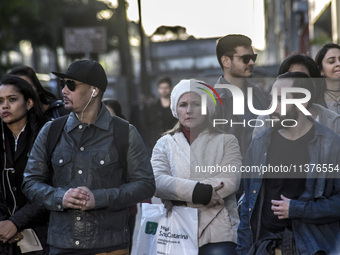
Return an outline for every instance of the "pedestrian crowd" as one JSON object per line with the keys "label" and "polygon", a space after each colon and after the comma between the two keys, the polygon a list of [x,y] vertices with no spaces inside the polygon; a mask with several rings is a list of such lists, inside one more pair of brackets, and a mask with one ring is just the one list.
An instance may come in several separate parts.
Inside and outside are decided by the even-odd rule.
{"label": "pedestrian crowd", "polygon": [[[104,97],[108,82],[105,71],[99,62],[87,59],[74,61],[65,72],[51,72],[58,78],[63,97],[62,101],[42,86],[34,70],[27,66],[17,66],[1,78],[0,87],[1,148],[0,155],[1,172],[0,193],[0,254],[6,255],[29,254],[36,255],[79,254],[86,255],[101,254],[122,255],[143,253],[131,248],[139,203],[151,203],[152,196],[161,199],[168,219],[174,207],[194,207],[198,218],[196,242],[199,255],[272,255],[307,255],[340,254],[340,101],[340,45],[328,42],[318,52],[314,60],[309,56],[297,53],[289,56],[281,63],[275,79],[266,91],[251,79],[257,57],[249,37],[238,34],[229,34],[216,41],[216,56],[221,68],[221,75],[214,86],[190,77],[184,77],[174,87],[169,76],[160,77],[157,83],[158,98],[149,103],[142,94],[128,117],[118,100]],[[216,169],[233,169],[233,171],[216,171]],[[242,171],[242,169],[258,169],[255,171]]]}

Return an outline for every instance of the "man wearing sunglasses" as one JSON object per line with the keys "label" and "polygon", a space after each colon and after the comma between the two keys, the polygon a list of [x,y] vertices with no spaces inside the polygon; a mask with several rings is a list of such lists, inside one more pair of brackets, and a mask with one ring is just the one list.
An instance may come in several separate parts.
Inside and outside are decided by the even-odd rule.
{"label": "man wearing sunglasses", "polygon": [[[241,153],[244,159],[248,147],[252,138],[253,127],[247,125],[248,120],[257,118],[257,116],[250,112],[247,103],[247,88],[250,87],[253,89],[253,104],[255,109],[260,110],[268,109],[269,104],[269,96],[255,85],[249,82],[249,78],[251,78],[253,73],[253,68],[258,55],[253,52],[251,39],[246,36],[238,34],[231,34],[219,39],[216,46],[216,55],[223,72],[223,75],[218,79],[217,84],[228,84],[235,85],[243,91],[245,103],[245,110],[244,115],[233,115],[233,98],[231,92],[227,89],[216,89],[222,101],[222,106],[216,107],[215,118],[218,119],[224,119],[228,121],[228,124],[220,125],[223,130],[227,132],[235,135],[239,142]],[[243,123],[245,119],[245,125],[238,124],[234,125],[230,125],[231,122],[236,123]]]}
{"label": "man wearing sunglasses", "polygon": [[126,164],[121,164],[121,155],[116,146],[119,137],[114,137],[115,125],[118,126],[118,120],[113,117],[101,101],[107,86],[107,79],[104,69],[98,62],[91,60],[80,60],[72,63],[65,73],[53,73],[62,79],[60,83],[65,104],[65,108],[71,112],[67,120],[49,162],[47,151],[49,147],[46,142],[49,131],[52,125],[50,121],[43,127],[35,143],[25,171],[23,188],[26,195],[29,199],[51,211],[48,236],[48,242],[50,246],[50,254],[89,254],[129,255],[128,207],[153,196],[155,189],[153,172],[146,149],[139,134],[133,126],[126,124],[126,152],[125,156]]}

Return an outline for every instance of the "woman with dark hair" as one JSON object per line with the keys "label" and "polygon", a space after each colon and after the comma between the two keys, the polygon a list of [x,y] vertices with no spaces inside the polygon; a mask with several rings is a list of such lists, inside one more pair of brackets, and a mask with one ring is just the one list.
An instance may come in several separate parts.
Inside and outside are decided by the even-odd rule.
{"label": "woman with dark hair", "polygon": [[[309,109],[309,111],[314,119],[320,123],[326,126],[336,133],[340,135],[340,115],[333,111],[329,109],[328,110],[326,105],[321,103],[324,101],[325,84],[321,78],[320,71],[315,61],[311,58],[305,55],[299,54],[295,54],[286,58],[281,64],[278,72],[278,76],[287,73],[292,72],[297,72],[304,73],[311,77],[315,85],[315,97],[312,99],[314,103]],[[265,125],[255,127],[253,131],[253,137],[254,137],[267,128],[271,126],[269,122],[265,121],[266,119],[270,119],[270,115],[261,115],[256,119]]]}
{"label": "woman with dark hair", "polygon": [[[1,79],[0,90],[0,113],[1,121],[0,130],[1,134],[0,143],[0,168],[1,172],[0,197],[0,254],[21,254],[20,248],[17,244],[23,237],[22,231],[26,229],[33,229],[40,240],[42,245],[45,246],[46,242],[48,213],[47,215],[44,209],[35,205],[30,203],[22,192],[21,188],[24,170],[33,144],[38,133],[47,120],[40,107],[39,102],[33,89],[30,84],[23,79],[13,75],[6,75]],[[32,254],[47,254],[47,251],[40,251]]]}
{"label": "woman with dark hair", "polygon": [[123,119],[127,119],[126,118],[122,113],[122,109],[120,104],[119,101],[112,99],[110,99],[106,98],[108,99],[103,99],[102,101],[108,109],[112,115],[117,116]]}
{"label": "woman with dark hair", "polygon": [[327,43],[319,50],[315,58],[315,61],[322,75],[325,79],[321,82],[323,82],[323,89],[317,98],[316,103],[317,103],[339,114],[340,112],[340,45],[332,43]]}
{"label": "woman with dark hair", "polygon": [[44,113],[49,120],[53,120],[69,113],[64,107],[63,101],[57,99],[55,95],[44,88],[41,84],[35,72],[31,67],[25,66],[18,66],[11,70],[9,73],[20,77],[27,81],[32,87],[38,97],[40,105]]}
{"label": "woman with dark hair", "polygon": [[281,64],[279,68],[278,75],[285,74],[283,73],[290,72],[302,72],[307,73],[310,77],[315,78],[319,78],[321,77],[320,72],[317,65],[314,60],[310,57],[306,55],[300,54],[293,54],[285,59]]}
{"label": "woman with dark hair", "polygon": [[[198,214],[198,233],[199,255],[213,255],[235,254],[237,231],[239,220],[235,194],[238,190],[241,176],[238,170],[241,165],[241,154],[237,140],[234,135],[222,133],[214,128],[208,118],[215,112],[215,104],[212,97],[206,96],[207,115],[201,113],[203,105],[201,101],[201,95],[207,95],[205,83],[193,79],[180,81],[171,92],[171,110],[174,117],[178,119],[176,126],[165,135],[158,140],[153,150],[151,162],[153,167],[156,184],[156,191],[155,196],[161,198],[166,208],[170,210],[173,206],[185,206],[197,208]],[[237,171],[219,171],[211,172],[206,170],[217,166],[233,168]]]}

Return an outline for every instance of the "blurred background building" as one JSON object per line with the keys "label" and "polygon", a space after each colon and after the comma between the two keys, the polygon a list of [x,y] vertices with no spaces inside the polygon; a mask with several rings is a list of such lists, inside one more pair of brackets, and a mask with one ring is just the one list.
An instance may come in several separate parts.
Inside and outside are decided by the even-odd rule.
{"label": "blurred background building", "polygon": [[[71,62],[80,58],[91,58],[100,61],[109,76],[109,87],[105,96],[119,99],[124,109],[130,109],[141,93],[148,97],[156,94],[156,79],[162,75],[169,75],[175,83],[184,78],[199,78],[213,85],[221,72],[215,53],[215,48],[217,37],[200,39],[188,34],[185,27],[160,25],[150,37],[144,33],[142,19],[136,22],[128,20],[126,14],[127,4],[125,0],[110,1],[106,0],[29,0],[25,1],[13,0],[1,0],[0,7],[0,74],[4,74],[15,65],[30,65],[37,71],[42,82],[58,95],[55,77],[51,75],[51,71],[64,71]],[[314,58],[317,51],[325,42],[339,43],[340,29],[340,0],[263,0],[265,36],[265,48],[255,50],[259,54],[254,71],[254,77],[275,77],[280,63],[286,57],[296,52],[310,55]],[[139,15],[143,6],[141,0],[137,0],[139,5]]]}

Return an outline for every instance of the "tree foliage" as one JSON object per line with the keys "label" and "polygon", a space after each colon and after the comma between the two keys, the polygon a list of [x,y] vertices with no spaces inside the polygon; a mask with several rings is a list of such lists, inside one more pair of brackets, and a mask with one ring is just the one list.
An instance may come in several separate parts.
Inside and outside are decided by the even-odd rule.
{"label": "tree foliage", "polygon": [[157,28],[152,35],[151,38],[154,41],[160,41],[179,40],[187,40],[190,36],[191,35],[187,34],[186,28],[181,26],[166,26],[164,25]]}
{"label": "tree foliage", "polygon": [[30,41],[33,47],[40,46],[45,46],[53,50],[60,46],[63,47],[63,28],[69,27],[105,26],[107,28],[108,44],[108,48],[111,49],[115,46],[111,38],[116,35],[119,28],[116,24],[115,19],[115,15],[105,19],[100,19],[99,12],[106,11],[114,14],[116,10],[109,4],[104,1],[90,0],[0,0],[0,56],[12,50],[17,50],[20,40],[26,40]]}

